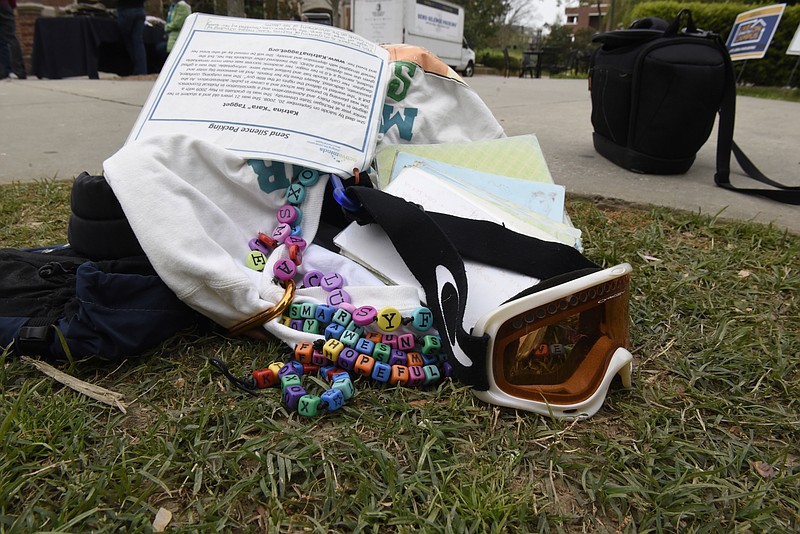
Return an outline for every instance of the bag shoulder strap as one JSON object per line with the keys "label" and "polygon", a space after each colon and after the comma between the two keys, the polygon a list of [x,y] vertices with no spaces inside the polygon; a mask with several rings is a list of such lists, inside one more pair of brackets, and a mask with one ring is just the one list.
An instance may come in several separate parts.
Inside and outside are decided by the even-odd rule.
{"label": "bag shoulder strap", "polygon": [[[781,202],[794,205],[800,205],[800,187],[784,185],[767,177],[754,165],[733,140],[735,117],[736,95],[736,85],[732,62],[725,46],[717,35],[717,44],[722,51],[725,63],[725,88],[719,112],[718,138],[717,145],[715,183],[719,186],[729,190],[752,195],[760,196]],[[733,153],[742,170],[751,178],[776,189],[749,188],[739,188],[730,183],[730,154]]]}

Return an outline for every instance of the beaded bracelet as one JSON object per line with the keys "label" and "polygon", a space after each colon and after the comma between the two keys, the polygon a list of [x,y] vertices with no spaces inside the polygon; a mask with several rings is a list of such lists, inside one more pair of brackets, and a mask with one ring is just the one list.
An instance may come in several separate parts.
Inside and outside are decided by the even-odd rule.
{"label": "beaded bracelet", "polygon": [[[286,363],[274,362],[265,368],[254,371],[250,380],[238,379],[238,386],[244,388],[267,388],[281,385],[283,404],[303,415],[316,415],[322,410],[333,411],[339,409],[355,392],[350,373],[393,385],[414,386],[429,384],[452,374],[452,368],[446,361],[440,338],[430,334],[419,337],[409,332],[401,333],[400,328],[409,326],[421,335],[433,327],[433,313],[424,306],[417,307],[410,317],[403,317],[395,307],[386,307],[379,310],[371,306],[354,307],[345,288],[345,279],[339,274],[311,270],[303,276],[304,287],[321,287],[327,291],[326,304],[291,303],[280,320],[285,326],[308,333],[325,336],[313,343],[303,342],[295,347],[293,360]],[[289,255],[274,262],[273,271],[276,279],[284,283],[292,283],[302,262],[302,253],[307,245],[299,225],[302,215],[301,206],[306,194],[305,188],[315,185],[320,177],[314,169],[302,169],[296,177],[298,183],[290,183],[286,193],[287,204],[278,209],[276,217],[278,224],[269,235],[261,232],[249,242],[250,253],[246,257],[247,266],[261,272],[266,265],[266,257],[281,244],[287,244]],[[319,371],[331,387],[319,396],[308,394],[301,384],[301,376]],[[383,332],[371,332],[366,329],[374,325]]]}

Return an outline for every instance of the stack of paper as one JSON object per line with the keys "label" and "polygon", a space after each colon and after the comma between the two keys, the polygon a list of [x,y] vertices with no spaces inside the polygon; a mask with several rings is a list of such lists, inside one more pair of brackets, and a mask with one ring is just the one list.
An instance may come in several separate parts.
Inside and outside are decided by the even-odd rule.
{"label": "stack of paper", "polygon": [[[558,241],[571,246],[579,246],[581,232],[570,224],[564,210],[564,188],[555,184],[496,175],[398,151],[385,191],[419,205],[429,212],[445,213],[473,220],[484,220],[500,224],[515,232],[549,241]],[[384,231],[377,225],[362,226],[353,223],[333,239],[342,253],[368,268],[387,283],[403,285],[419,285],[398,254]],[[523,290],[539,282],[534,278],[470,261],[464,261],[470,288],[464,324],[473,324],[482,314]]]}

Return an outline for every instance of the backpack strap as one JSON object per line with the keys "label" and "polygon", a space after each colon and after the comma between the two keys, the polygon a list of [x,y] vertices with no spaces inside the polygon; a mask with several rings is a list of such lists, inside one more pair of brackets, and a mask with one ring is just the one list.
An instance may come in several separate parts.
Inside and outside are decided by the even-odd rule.
{"label": "backpack strap", "polygon": [[[733,140],[736,100],[736,84],[732,61],[721,38],[717,36],[716,41],[723,53],[725,64],[725,89],[719,113],[719,118],[716,163],[715,183],[719,186],[729,190],[752,195],[760,196],[784,203],[795,205],[800,205],[800,187],[784,185],[767,177],[754,165]],[[746,188],[735,187],[730,181],[730,156],[732,152],[742,169],[749,177],[776,189]]]}

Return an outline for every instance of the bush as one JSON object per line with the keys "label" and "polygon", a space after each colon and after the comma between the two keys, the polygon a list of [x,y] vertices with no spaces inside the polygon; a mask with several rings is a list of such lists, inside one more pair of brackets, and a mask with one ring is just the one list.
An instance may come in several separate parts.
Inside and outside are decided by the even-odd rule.
{"label": "bush", "polygon": [[[797,60],[797,56],[787,55],[786,51],[800,22],[800,6],[787,6],[784,12],[767,53],[763,59],[744,62],[738,61],[734,65],[740,83],[779,87],[787,85]],[[689,9],[698,28],[713,31],[720,34],[725,41],[733,26],[736,16],[741,13],[760,6],[741,3],[700,3],[696,2],[684,3],[673,1],[658,1],[638,4],[630,13],[630,19],[625,21],[626,27],[632,20],[649,16],[656,16],[668,20],[673,19],[681,9]],[[798,78],[797,74],[792,83],[798,85]]]}
{"label": "bush", "polygon": [[[491,48],[479,49],[476,55],[476,61],[481,65],[501,71],[504,69],[504,57],[502,49]],[[510,62],[510,68],[512,72],[518,72],[521,66],[522,58],[522,52],[518,50],[509,50]]]}

